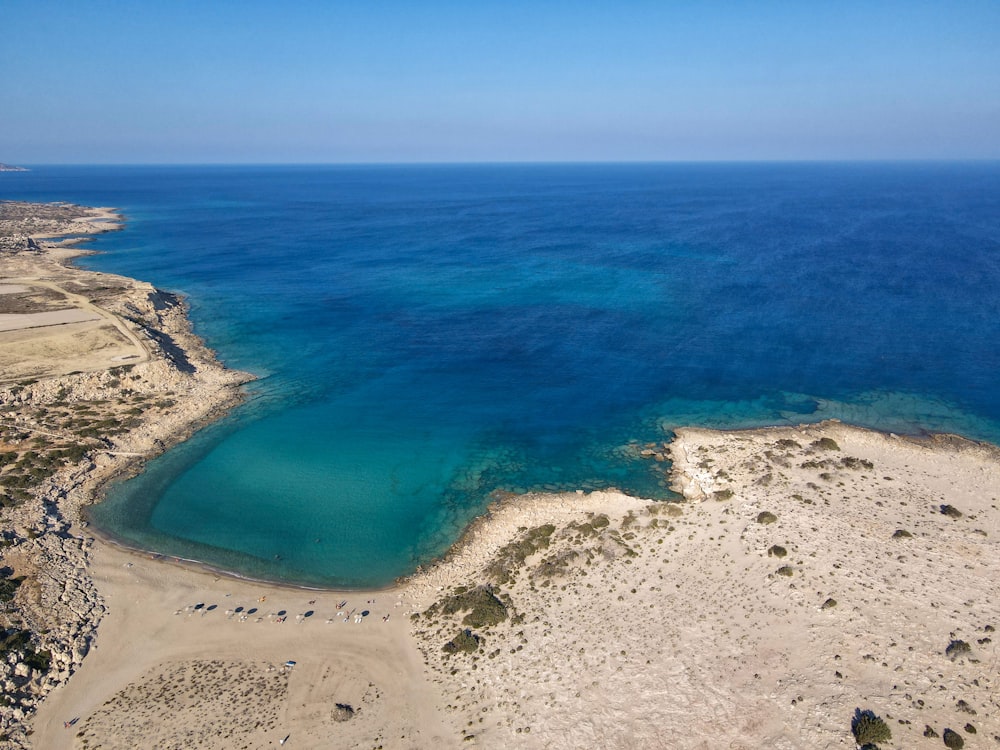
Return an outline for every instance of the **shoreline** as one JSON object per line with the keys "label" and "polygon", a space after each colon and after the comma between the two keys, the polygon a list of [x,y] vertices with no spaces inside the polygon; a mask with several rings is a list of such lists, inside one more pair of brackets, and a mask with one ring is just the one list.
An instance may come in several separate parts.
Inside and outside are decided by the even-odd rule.
{"label": "shoreline", "polygon": [[[4,506],[3,562],[11,577],[27,576],[31,595],[16,594],[5,610],[5,624],[32,634],[29,649],[50,655],[52,666],[42,674],[6,664],[8,705],[0,709],[0,735],[9,735],[15,747],[26,742],[23,723],[40,698],[67,681],[82,663],[107,608],[86,572],[95,542],[85,512],[109,483],[140,472],[146,461],[186,439],[243,401],[241,385],[253,377],[223,368],[189,326],[186,301],[135,279],[81,269],[73,259],[96,252],[79,246],[98,234],[121,229],[124,219],[115,209],[7,201],[0,203],[0,275],[5,285],[0,300],[10,326],[0,334],[0,407],[4,412],[0,448],[19,461],[0,476]],[[31,326],[35,312],[67,309],[88,311],[85,316],[70,316],[67,324]],[[24,487],[29,467],[32,480]]]}
{"label": "shoreline", "polygon": [[[726,431],[681,427],[653,453],[669,453],[681,502],[648,501],[611,490],[497,497],[441,557],[382,589],[328,589],[257,580],[117,543],[81,523],[100,490],[215,420],[241,401],[242,374],[225,370],[190,329],[182,301],[139,281],[60,265],[80,252],[40,239],[43,254],[14,259],[0,251],[2,277],[35,278],[30,265],[89,290],[108,314],[177,337],[174,357],[147,335],[149,362],[57,375],[22,386],[0,385],[0,405],[13,406],[23,429],[39,429],[68,410],[79,432],[94,430],[88,411],[114,411],[129,429],[97,437],[85,461],[58,469],[15,514],[2,563],[39,574],[38,590],[16,595],[28,621],[52,618],[53,664],[48,673],[10,664],[5,679],[22,694],[34,689],[46,699],[4,709],[0,748],[179,747],[206,741],[223,750],[272,744],[290,736],[295,747],[359,746],[439,747],[839,747],[850,737],[850,714],[858,706],[894,718],[893,735],[908,748],[940,746],[927,732],[974,723],[983,737],[1000,734],[989,667],[996,658],[990,607],[1000,595],[1000,447],[952,435],[903,436],[832,422]],[[113,356],[140,356],[133,342],[118,337]],[[970,648],[969,658],[947,656],[950,638]],[[255,727],[237,719],[259,715]]]}
{"label": "shoreline", "polygon": [[[389,589],[378,591],[315,591],[221,577],[199,567],[170,565],[106,545],[95,546],[93,572],[112,612],[78,676],[43,704],[34,727],[44,747],[76,747],[59,723],[80,715],[82,736],[115,747],[167,747],[174,718],[131,720],[137,706],[156,715],[154,698],[132,704],[133,697],[200,665],[217,664],[226,705],[198,704],[207,738],[230,711],[257,710],[224,692],[250,663],[289,682],[278,703],[303,695],[307,712],[289,710],[272,726],[213,745],[224,748],[273,743],[290,733],[300,747],[359,746],[378,738],[406,737],[385,747],[580,747],[588,741],[606,747],[652,746],[665,736],[670,747],[836,747],[843,744],[856,705],[906,722],[891,726],[904,747],[937,747],[923,732],[972,722],[985,737],[1000,732],[1000,722],[990,713],[991,609],[1000,581],[985,571],[1000,570],[999,454],[996,448],[953,438],[937,444],[901,439],[839,423],[728,432],[682,429],[670,448],[680,453],[673,476],[705,481],[702,456],[712,457],[710,490],[727,487],[733,495],[672,503],[643,501],[613,492],[522,496],[491,507],[447,558]],[[505,620],[470,626],[481,645],[471,653],[441,651],[468,626],[464,609],[448,615],[448,603],[485,585],[503,604]],[[969,659],[947,657],[944,652],[950,638],[973,644]],[[335,615],[343,598],[349,610],[372,609],[361,625]],[[358,712],[346,723],[333,716],[334,703],[350,704]],[[937,510],[943,498],[963,511],[957,519]],[[761,484],[765,465],[788,476]],[[248,621],[231,614],[240,607],[259,608]],[[959,721],[958,699],[978,712]],[[777,517],[770,526],[756,520],[765,509]],[[298,662],[289,674],[280,672],[285,658]],[[895,540],[901,527],[913,538]],[[774,541],[788,549],[776,558]]]}

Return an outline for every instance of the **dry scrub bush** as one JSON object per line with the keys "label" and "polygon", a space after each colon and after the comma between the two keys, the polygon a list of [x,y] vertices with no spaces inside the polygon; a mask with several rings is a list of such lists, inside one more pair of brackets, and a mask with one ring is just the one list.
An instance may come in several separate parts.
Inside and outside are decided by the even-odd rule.
{"label": "dry scrub bush", "polygon": [[876,743],[891,740],[891,731],[886,723],[870,709],[861,710],[857,708],[851,723],[852,732],[858,745],[873,745]]}

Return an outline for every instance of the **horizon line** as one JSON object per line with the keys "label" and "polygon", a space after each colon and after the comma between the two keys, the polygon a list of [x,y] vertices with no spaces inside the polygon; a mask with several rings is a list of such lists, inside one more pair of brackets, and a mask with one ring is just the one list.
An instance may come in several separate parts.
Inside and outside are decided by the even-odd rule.
{"label": "horizon line", "polygon": [[194,167],[347,167],[371,166],[376,167],[435,166],[546,166],[683,165],[826,164],[907,164],[988,163],[1000,162],[1000,157],[889,157],[883,158],[721,159],[665,159],[575,160],[473,160],[367,161],[145,161],[71,162],[0,162],[9,167]]}

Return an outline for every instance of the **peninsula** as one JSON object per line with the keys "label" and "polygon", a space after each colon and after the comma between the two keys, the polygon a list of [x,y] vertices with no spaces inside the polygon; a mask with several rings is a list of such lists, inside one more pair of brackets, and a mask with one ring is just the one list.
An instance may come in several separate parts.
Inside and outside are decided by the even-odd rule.
{"label": "peninsula", "polygon": [[946,737],[994,743],[1000,736],[995,634],[1000,575],[1000,449],[953,436],[899,437],[836,423],[734,432],[683,429],[657,443],[622,446],[649,462],[670,463],[677,502],[652,502],[612,491],[500,497],[443,559],[382,591],[314,591],[236,579],[149,553],[122,549],[93,534],[80,513],[109,479],[130,471],[238,403],[248,375],[225,370],[189,328],[182,299],[137,280],[85,271],[67,264],[81,250],[60,238],[117,229],[123,219],[112,209],[0,202],[0,490],[3,500],[3,644],[0,748],[358,747],[689,748],[836,748],[878,737],[880,747],[938,748]]}

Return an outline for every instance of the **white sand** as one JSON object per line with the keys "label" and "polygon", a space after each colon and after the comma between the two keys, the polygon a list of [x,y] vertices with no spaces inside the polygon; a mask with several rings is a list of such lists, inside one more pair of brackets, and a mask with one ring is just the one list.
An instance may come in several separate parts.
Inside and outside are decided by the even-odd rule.
{"label": "white sand", "polygon": [[[215,748],[264,747],[292,734],[288,747],[375,746],[418,748],[436,746],[445,735],[435,709],[435,692],[426,684],[418,656],[408,636],[408,620],[399,595],[385,592],[355,592],[347,595],[282,588],[227,579],[100,545],[91,570],[110,611],[100,626],[96,646],[66,687],[50,694],[36,720],[35,746],[41,748],[81,747],[84,738],[105,748],[157,748],[205,746]],[[194,701],[181,720],[174,711],[183,692],[204,689],[208,674],[181,675],[178,670],[214,663],[218,681],[205,695],[188,695]],[[248,678],[238,676],[244,669],[261,679],[282,682],[270,692],[245,691]],[[181,686],[169,699],[158,691],[140,692],[172,674]],[[349,721],[335,721],[336,703],[353,706],[357,714]],[[370,611],[360,624],[346,613]],[[82,720],[68,731],[62,724],[78,716]],[[297,663],[290,672],[282,667],[289,659]],[[349,604],[341,611],[336,605],[345,598]]]}

